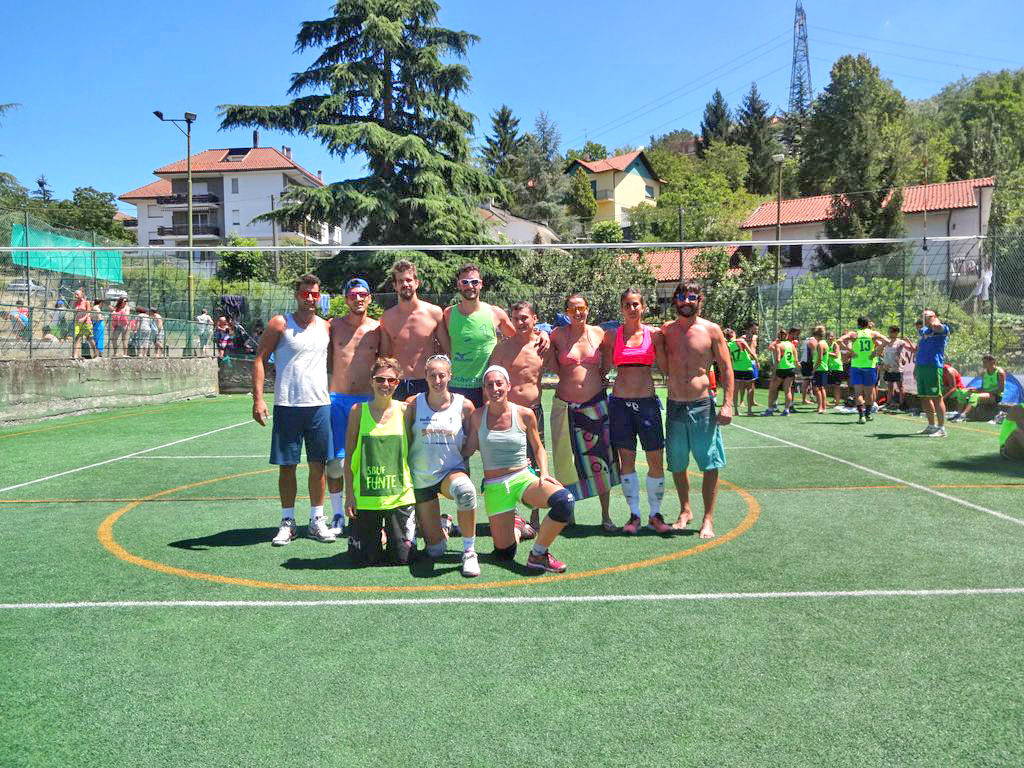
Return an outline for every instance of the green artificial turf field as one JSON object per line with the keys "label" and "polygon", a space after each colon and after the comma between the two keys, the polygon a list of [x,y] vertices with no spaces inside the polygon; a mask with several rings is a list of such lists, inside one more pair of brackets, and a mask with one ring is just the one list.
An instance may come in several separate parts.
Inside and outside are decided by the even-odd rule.
{"label": "green artificial turf field", "polygon": [[[0,430],[0,514],[4,514],[0,630],[0,766],[277,766],[772,765],[789,766],[1020,765],[1024,750],[1024,469],[997,458],[997,428],[986,424],[949,425],[946,440],[912,437],[924,420],[884,414],[862,427],[846,414],[739,419],[724,431],[728,460],[711,543],[698,540],[700,477],[693,475],[695,521],[683,535],[628,537],[601,532],[597,499],[577,504],[577,523],[551,549],[571,569],[563,577],[527,574],[523,545],[512,568],[494,562],[484,524],[480,526],[481,578],[467,581],[458,574],[460,541],[452,539],[448,558],[404,568],[351,569],[342,542],[324,545],[302,537],[308,516],[300,471],[299,538],[283,549],[270,546],[279,516],[275,471],[267,465],[270,431],[250,422],[248,397],[225,397],[95,414]],[[612,516],[624,524],[627,506],[616,489]],[[679,507],[670,486],[663,510],[673,520]]]}

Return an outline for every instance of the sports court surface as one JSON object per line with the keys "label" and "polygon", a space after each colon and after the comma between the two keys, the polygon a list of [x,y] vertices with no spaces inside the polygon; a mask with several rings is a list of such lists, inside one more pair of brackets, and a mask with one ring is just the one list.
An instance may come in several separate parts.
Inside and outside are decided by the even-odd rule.
{"label": "sports court surface", "polygon": [[[4,576],[0,589],[0,766],[172,766],[879,765],[1020,765],[1024,739],[1024,471],[997,459],[996,426],[950,424],[946,440],[911,437],[924,420],[883,414],[864,427],[847,415],[740,418],[725,431],[728,460],[712,542],[700,542],[694,530],[665,538],[648,531],[632,538],[601,533],[596,499],[577,505],[577,525],[551,548],[571,569],[560,577],[528,574],[523,546],[513,569],[496,564],[483,525],[478,542],[483,576],[473,581],[459,576],[459,539],[434,567],[349,569],[343,541],[328,545],[303,538],[308,506],[296,507],[301,536],[285,548],[269,546],[279,518],[275,472],[267,465],[270,433],[249,420],[249,397],[225,397],[95,414],[0,430],[0,493]],[[625,523],[626,503],[615,493],[612,516]],[[664,515],[673,520],[679,508],[669,488]],[[694,475],[694,512],[699,516],[699,476]]]}

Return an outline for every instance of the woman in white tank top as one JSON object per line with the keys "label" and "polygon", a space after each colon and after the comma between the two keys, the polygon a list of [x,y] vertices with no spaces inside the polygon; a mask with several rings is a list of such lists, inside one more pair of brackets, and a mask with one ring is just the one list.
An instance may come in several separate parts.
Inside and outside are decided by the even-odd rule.
{"label": "woman in white tank top", "polygon": [[417,520],[427,545],[427,556],[440,558],[447,550],[446,535],[441,526],[439,493],[456,502],[458,522],[463,538],[462,574],[468,577],[480,575],[479,566],[475,548],[476,490],[466,470],[466,462],[462,455],[469,419],[474,410],[473,404],[460,394],[451,393],[448,388],[451,377],[451,362],[445,355],[435,355],[427,360],[424,370],[429,391],[406,399],[407,433],[410,439],[409,460],[415,495]]}

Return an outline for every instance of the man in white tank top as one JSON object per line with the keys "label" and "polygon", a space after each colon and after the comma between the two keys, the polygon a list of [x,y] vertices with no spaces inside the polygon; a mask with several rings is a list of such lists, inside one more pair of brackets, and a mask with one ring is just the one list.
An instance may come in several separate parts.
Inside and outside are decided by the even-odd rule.
{"label": "man in white tank top", "polygon": [[332,452],[327,366],[329,335],[327,322],[314,313],[320,297],[319,278],[307,273],[296,282],[297,312],[272,317],[262,336],[253,367],[253,419],[265,427],[269,415],[263,392],[266,359],[273,353],[275,358],[275,399],[270,462],[279,466],[279,487],[282,515],[279,531],[272,541],[275,546],[287,545],[295,536],[296,467],[301,459],[301,449],[304,441],[309,469],[310,522],[308,532],[311,539],[333,543],[337,538],[328,529],[324,514],[324,471],[326,462]]}

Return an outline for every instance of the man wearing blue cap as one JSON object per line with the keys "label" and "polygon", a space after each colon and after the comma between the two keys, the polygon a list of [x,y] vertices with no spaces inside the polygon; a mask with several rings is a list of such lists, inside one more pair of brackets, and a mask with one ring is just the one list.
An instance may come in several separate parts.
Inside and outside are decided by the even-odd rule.
{"label": "man wearing blue cap", "polygon": [[369,316],[368,311],[372,298],[367,281],[361,278],[352,278],[345,285],[343,291],[348,313],[330,319],[330,339],[328,366],[331,371],[330,388],[333,452],[325,468],[333,516],[330,532],[336,536],[343,534],[345,516],[343,490],[343,461],[345,457],[345,440],[349,414],[354,404],[368,402],[371,398],[370,373],[372,365],[380,353],[381,333],[379,322]]}

